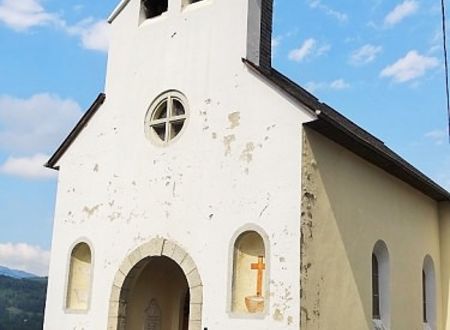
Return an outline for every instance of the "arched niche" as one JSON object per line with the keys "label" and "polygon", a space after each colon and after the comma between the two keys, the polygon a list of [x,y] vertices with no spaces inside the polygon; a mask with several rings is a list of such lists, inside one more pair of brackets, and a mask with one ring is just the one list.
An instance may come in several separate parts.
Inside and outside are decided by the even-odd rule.
{"label": "arched niche", "polygon": [[91,292],[92,261],[92,254],[90,246],[84,242],[80,242],[74,246],[71,252],[66,294],[66,299],[65,306],[67,310],[78,311],[84,311],[89,308],[89,304]]}
{"label": "arched niche", "polygon": [[380,239],[374,246],[371,257],[372,302],[372,318],[374,325],[374,329],[390,329],[390,258],[388,249],[386,243]]}
{"label": "arched niche", "polygon": [[233,242],[232,261],[231,292],[231,313],[239,315],[255,315],[262,314],[267,310],[268,304],[268,289],[269,277],[266,242],[265,235],[259,230],[251,228],[241,231],[236,237]]}
{"label": "arched niche", "polygon": [[422,271],[422,312],[424,327],[424,329],[431,330],[436,330],[436,282],[435,269],[433,259],[428,254],[424,259]]}

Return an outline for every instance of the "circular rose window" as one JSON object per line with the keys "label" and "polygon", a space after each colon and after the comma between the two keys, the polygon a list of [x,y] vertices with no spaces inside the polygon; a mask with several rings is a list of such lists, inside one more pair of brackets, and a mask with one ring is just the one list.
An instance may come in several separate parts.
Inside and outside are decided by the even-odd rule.
{"label": "circular rose window", "polygon": [[185,125],[186,119],[187,119],[186,108],[187,101],[183,94],[175,91],[170,91],[163,94],[154,101],[146,115],[145,126],[146,136],[159,144],[167,144],[175,139],[182,131]]}

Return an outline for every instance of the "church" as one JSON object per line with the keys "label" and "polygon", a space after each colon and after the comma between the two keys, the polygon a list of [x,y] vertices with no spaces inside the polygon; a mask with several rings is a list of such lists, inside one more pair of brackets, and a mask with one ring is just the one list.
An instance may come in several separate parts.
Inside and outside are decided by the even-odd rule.
{"label": "church", "polygon": [[450,194],[392,151],[384,143],[271,67],[273,0],[122,0],[109,18],[111,36],[105,88],[46,164],[59,173],[44,329],[49,330],[316,330],[423,330],[450,330]]}

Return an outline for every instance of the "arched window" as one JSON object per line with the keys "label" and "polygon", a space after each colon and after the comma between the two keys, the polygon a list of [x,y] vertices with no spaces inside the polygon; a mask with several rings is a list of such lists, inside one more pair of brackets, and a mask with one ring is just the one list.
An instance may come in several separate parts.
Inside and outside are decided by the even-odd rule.
{"label": "arched window", "polygon": [[90,292],[91,288],[92,257],[91,250],[88,244],[82,242],[77,244],[73,249],[71,253],[66,296],[66,308],[72,310],[87,310],[89,307]]}
{"label": "arched window", "polygon": [[379,269],[378,260],[375,254],[372,254],[372,318],[378,320],[380,320],[380,309],[379,288]]}
{"label": "arched window", "polygon": [[371,259],[372,291],[372,317],[375,329],[382,329],[389,328],[390,324],[390,289],[389,291],[390,276],[389,253],[386,244],[382,241],[378,241],[374,246]]}
{"label": "arched window", "polygon": [[237,313],[252,314],[263,313],[267,304],[267,280],[266,251],[264,241],[260,234],[255,231],[247,231],[238,236],[234,243],[233,260],[232,297],[231,308],[232,312]]}
{"label": "arched window", "polygon": [[435,273],[433,260],[430,256],[426,256],[424,260],[422,271],[422,308],[423,322],[425,326],[425,329],[429,329],[433,330],[436,329],[436,290]]}

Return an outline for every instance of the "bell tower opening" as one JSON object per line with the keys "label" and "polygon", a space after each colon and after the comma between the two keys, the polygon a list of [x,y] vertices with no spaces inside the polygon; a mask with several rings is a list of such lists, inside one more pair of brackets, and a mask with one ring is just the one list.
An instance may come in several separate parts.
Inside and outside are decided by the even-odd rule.
{"label": "bell tower opening", "polygon": [[170,330],[188,330],[189,325],[190,303],[190,296],[188,283],[185,275],[183,271],[177,263],[171,259],[163,256],[157,256],[148,258],[141,261],[136,267],[136,271],[132,271],[126,280],[131,282],[125,299],[126,301],[125,330],[138,330],[147,329]]}
{"label": "bell tower opening", "polygon": [[165,11],[166,13],[168,9],[168,0],[142,0],[141,3],[141,11],[144,17],[144,19],[148,19],[162,15]]}

